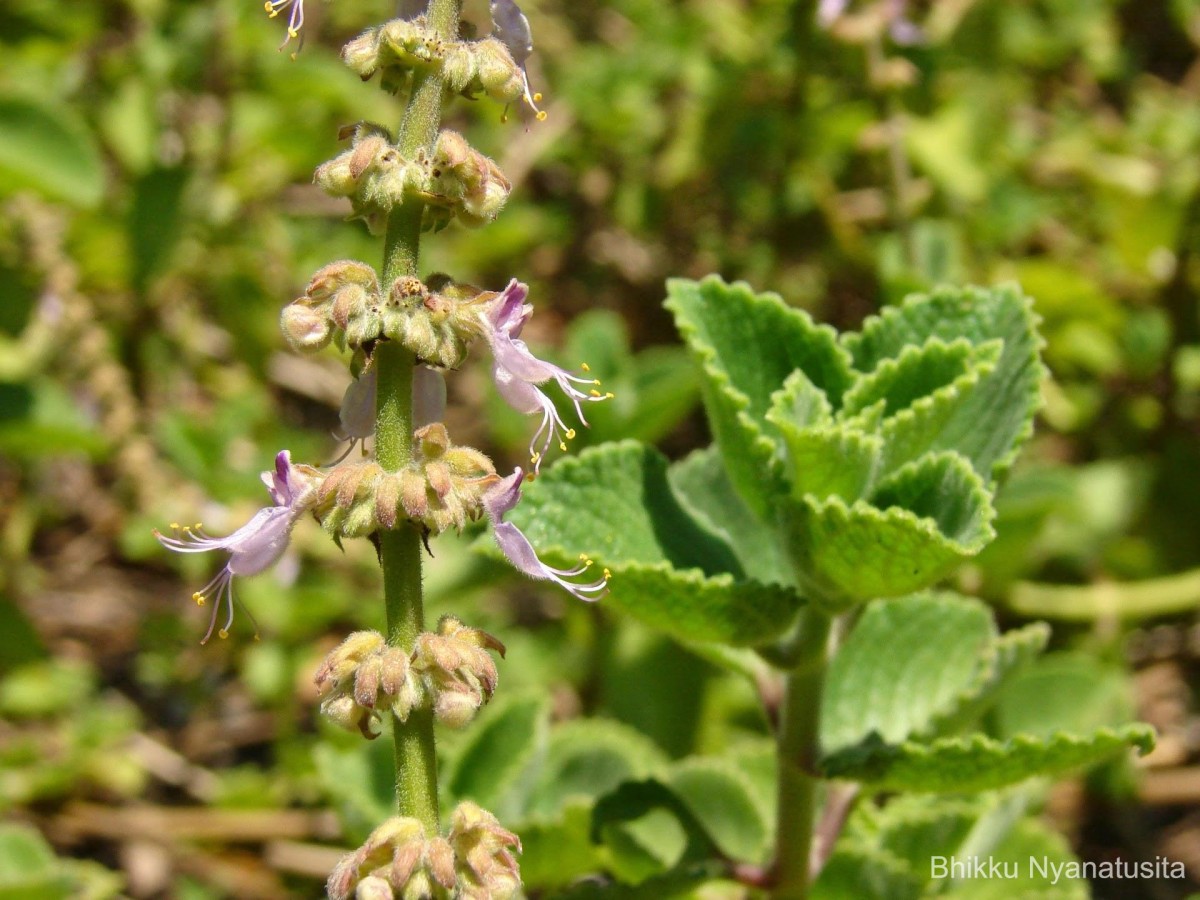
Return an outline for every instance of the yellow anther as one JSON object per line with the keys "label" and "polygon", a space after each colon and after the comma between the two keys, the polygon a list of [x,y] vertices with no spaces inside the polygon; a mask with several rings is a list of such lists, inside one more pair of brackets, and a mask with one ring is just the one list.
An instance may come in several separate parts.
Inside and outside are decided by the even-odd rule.
{"label": "yellow anther", "polygon": [[591,561],[586,553],[580,553],[578,557],[580,561],[587,563]]}
{"label": "yellow anther", "polygon": [[565,436],[567,440],[571,440],[576,437],[576,433],[575,429],[571,428],[566,431]]}
{"label": "yellow anther", "polygon": [[548,113],[543,110],[539,110],[536,115],[537,121],[544,121],[548,118]]}
{"label": "yellow anther", "polygon": [[299,31],[293,27],[289,26],[287,30],[290,38],[295,38],[299,36]]}
{"label": "yellow anther", "polygon": [[194,592],[192,596],[194,601],[200,606],[204,606],[206,602],[205,597],[199,592]]}
{"label": "yellow anther", "polygon": [[264,3],[264,9],[273,16],[278,13],[273,8],[274,4],[269,0]]}
{"label": "yellow anther", "polygon": [[609,568],[605,567],[603,570],[603,577],[606,582],[611,579],[612,575]]}
{"label": "yellow anther", "polygon": [[539,92],[533,93],[533,99],[535,103],[542,101],[543,95]]}
{"label": "yellow anther", "polygon": [[532,452],[530,459],[531,463],[536,465],[539,461],[541,457],[541,452]]}
{"label": "yellow anther", "polygon": [[601,385],[601,381],[598,379],[594,379],[591,383],[599,387]]}
{"label": "yellow anther", "polygon": [[589,395],[596,398],[600,398],[602,396],[601,392],[595,389],[589,389]]}
{"label": "yellow anther", "polygon": [[611,392],[606,392],[605,397],[605,399],[612,399],[616,396],[615,395],[614,393],[610,391]]}
{"label": "yellow anther", "polygon": [[581,365],[582,371],[587,372],[591,371],[589,364],[584,361]]}
{"label": "yellow anther", "polygon": [[196,522],[192,527],[193,530],[198,531],[202,530],[203,527],[201,522]]}
{"label": "yellow anther", "polygon": [[564,441],[560,441],[559,445],[558,445],[561,451],[567,451],[567,445]]}
{"label": "yellow anther", "polygon": [[227,629],[222,628],[218,631],[218,635],[220,639],[226,639],[229,637],[229,633]]}
{"label": "yellow anther", "polygon": [[174,531],[180,530],[180,525],[176,522],[170,523],[170,528]]}

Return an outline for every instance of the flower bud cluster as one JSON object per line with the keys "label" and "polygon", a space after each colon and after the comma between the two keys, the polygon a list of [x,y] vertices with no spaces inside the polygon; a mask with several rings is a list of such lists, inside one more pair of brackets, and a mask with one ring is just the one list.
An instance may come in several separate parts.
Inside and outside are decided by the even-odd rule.
{"label": "flower bud cluster", "polygon": [[381,290],[374,270],[367,264],[346,259],[326,265],[314,275],[304,295],[285,307],[281,316],[281,327],[290,344],[300,352],[316,352],[333,341],[340,348],[358,349],[385,337],[412,351],[420,362],[439,368],[457,368],[465,361],[472,341],[486,331],[478,309],[493,296],[451,281],[445,276],[431,277],[429,286],[414,277],[397,278],[386,293]]}
{"label": "flower bud cluster", "polygon": [[381,527],[391,531],[406,521],[419,523],[428,534],[439,534],[453,527],[460,531],[467,523],[484,516],[483,496],[499,479],[488,456],[470,447],[452,445],[443,423],[433,423],[414,431],[415,444],[412,462],[400,470],[389,472],[373,460],[340,464],[327,474],[320,488],[316,513],[326,530],[333,534],[348,537],[366,536]]}
{"label": "flower bud cluster", "polygon": [[332,872],[326,885],[329,900],[419,900],[509,900],[520,893],[520,873],[513,851],[521,852],[519,837],[501,826],[494,816],[468,800],[457,807],[451,817],[451,829],[448,837],[427,837],[420,821],[410,817],[393,817],[374,830],[361,847],[341,859]]}
{"label": "flower bud cluster", "polygon": [[440,836],[428,838],[420,821],[409,817],[392,817],[376,828],[361,847],[341,859],[330,874],[326,887],[330,900],[394,900],[398,898],[405,900],[451,900],[457,879],[455,851],[449,840]]}
{"label": "flower bud cluster", "polygon": [[415,198],[427,205],[423,227],[439,229],[456,217],[467,227],[479,227],[492,220],[507,200],[512,186],[493,160],[472,149],[459,133],[447,130],[440,133],[432,155],[420,150],[412,160],[406,160],[393,143],[390,133],[381,126],[364,122],[349,131],[352,147],[317,168],[314,181],[332,196],[350,198],[355,218],[362,218],[374,234],[382,233],[389,212],[408,198]]}
{"label": "flower bud cluster", "polygon": [[343,61],[364,80],[369,80],[378,72],[385,90],[395,93],[407,87],[415,71],[440,71],[445,78],[446,92],[451,95],[458,94],[471,98],[481,93],[504,104],[516,103],[525,94],[525,80],[520,66],[503,42],[494,36],[477,41],[446,41],[439,38],[421,16],[413,20],[397,19],[367,30],[345,45],[342,52]]}
{"label": "flower bud cluster", "polygon": [[490,634],[466,626],[454,616],[445,616],[439,621],[436,633],[422,633],[416,640],[412,656],[412,668],[422,674],[433,701],[435,715],[439,721],[451,728],[460,728],[470,722],[478,711],[491,697],[495,690],[498,678],[495,662],[487,651],[491,650],[505,656],[504,644]]}
{"label": "flower bud cluster", "polygon": [[412,674],[409,654],[398,648],[387,645],[382,635],[374,631],[359,631],[352,634],[330,653],[316,673],[314,680],[321,693],[330,692],[321,705],[321,712],[346,730],[359,730],[366,738],[378,736],[371,726],[377,715],[389,710],[404,722],[413,708],[425,699],[421,684]]}
{"label": "flower bud cluster", "polygon": [[504,655],[504,645],[488,633],[468,627],[451,615],[440,619],[436,632],[419,634],[411,654],[387,644],[383,636],[374,630],[353,633],[326,657],[314,679],[320,693],[326,694],[320,711],[345,730],[357,730],[370,740],[378,735],[373,723],[388,710],[404,722],[414,708],[432,707],[437,720],[455,729],[466,725],[494,693],[498,679],[497,667],[488,650]]}

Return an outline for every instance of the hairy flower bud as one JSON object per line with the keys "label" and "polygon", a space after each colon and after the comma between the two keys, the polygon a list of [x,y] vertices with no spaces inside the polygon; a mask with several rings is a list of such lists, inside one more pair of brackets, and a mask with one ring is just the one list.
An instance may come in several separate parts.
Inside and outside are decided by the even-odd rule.
{"label": "hairy flower bud", "polygon": [[456,729],[466,725],[495,691],[498,675],[495,663],[487,651],[492,649],[503,657],[505,650],[503,644],[492,636],[478,629],[469,628],[453,616],[445,616],[439,621],[436,633],[424,633],[418,636],[412,655],[412,667],[426,680],[428,692],[433,696],[435,716],[445,725]]}
{"label": "hairy flower bud", "polygon": [[358,74],[364,80],[368,80],[378,69],[380,65],[379,50],[379,38],[378,29],[372,27],[344,45],[341,56],[345,64]]}
{"label": "hairy flower bud", "polygon": [[359,731],[369,739],[378,735],[372,728],[374,720],[383,712],[390,711],[404,722],[413,708],[421,703],[424,697],[424,688],[413,672],[408,654],[398,648],[389,646],[377,631],[354,632],[327,656],[314,677],[319,693],[328,694],[322,702],[321,711],[342,728]]}
{"label": "hairy flower bud", "polygon": [[503,828],[493,815],[470,801],[465,801],[456,808],[451,818],[452,824],[449,841],[455,853],[457,874],[457,897],[468,900],[505,900],[517,896],[521,883],[519,867],[512,851],[521,852],[521,842],[515,834]]}
{"label": "hairy flower bud", "polygon": [[316,352],[329,344],[333,333],[327,316],[302,299],[284,308],[281,317],[280,325],[286,339],[293,348],[302,352]]}
{"label": "hairy flower bud", "polygon": [[332,872],[325,888],[330,900],[348,900],[352,897],[398,897],[404,900],[449,900],[455,893],[457,875],[454,851],[447,839],[439,836],[428,837],[418,819],[406,817],[393,817],[375,829],[361,847],[342,858]]}
{"label": "hairy flower bud", "polygon": [[355,900],[395,900],[395,896],[390,883],[387,879],[377,876],[369,876],[359,882],[355,890],[354,896]]}
{"label": "hairy flower bud", "polygon": [[498,38],[490,37],[476,43],[475,50],[479,82],[482,89],[492,99],[508,104],[513,103],[521,99],[524,93],[524,79],[520,67],[513,59],[507,47]]}

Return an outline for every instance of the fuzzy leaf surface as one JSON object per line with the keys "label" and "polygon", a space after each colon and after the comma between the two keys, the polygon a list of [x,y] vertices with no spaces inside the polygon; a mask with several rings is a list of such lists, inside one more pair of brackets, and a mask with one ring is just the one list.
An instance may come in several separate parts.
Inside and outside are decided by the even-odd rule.
{"label": "fuzzy leaf surface", "polygon": [[802,602],[795,590],[747,577],[733,549],[704,522],[690,514],[673,491],[667,476],[668,461],[656,451],[630,441],[590,449],[556,464],[525,490],[524,497],[509,519],[523,530],[544,560],[552,564],[572,565],[582,551],[612,571],[609,594],[603,601],[680,640],[748,646],[764,642],[786,631]]}
{"label": "fuzzy leaf surface", "polygon": [[733,484],[753,511],[764,518],[771,508],[772,494],[780,488],[778,476],[772,476],[775,448],[765,421],[774,395],[792,372],[800,368],[835,408],[852,380],[848,354],[839,346],[832,328],[816,325],[805,312],[789,307],[775,294],[756,294],[744,283],[727,284],[714,275],[699,282],[676,279],[669,281],[666,307],[674,316],[678,330],[702,371],[702,390],[709,421]]}
{"label": "fuzzy leaf surface", "polygon": [[979,658],[997,638],[991,612],[983,603],[949,593],[928,593],[870,603],[830,665],[822,698],[821,746],[827,754],[857,743],[873,733],[894,744],[926,729],[936,718],[952,709],[979,669]]}
{"label": "fuzzy leaf surface", "polygon": [[842,344],[852,354],[857,370],[870,373],[886,361],[903,355],[906,347],[923,345],[932,337],[948,343],[963,337],[977,347],[999,339],[1004,347],[995,367],[942,426],[931,449],[953,449],[970,459],[973,466],[988,482],[1001,478],[1032,431],[1033,417],[1039,402],[1039,385],[1043,371],[1039,356],[1041,341],[1036,329],[1037,319],[1030,302],[1014,284],[992,288],[942,288],[927,294],[910,296],[904,303],[868,320],[860,333],[843,335]]}
{"label": "fuzzy leaf surface", "polygon": [[980,734],[963,737],[940,738],[929,743],[910,741],[894,745],[875,738],[823,758],[820,767],[825,776],[867,782],[873,790],[889,790],[946,793],[986,790],[1005,786],[1036,776],[1054,777],[1104,760],[1135,746],[1144,754],[1154,746],[1154,731],[1147,725],[1128,725],[1118,729],[1102,729],[1086,736],[1058,733],[1044,737],[1019,735],[1002,742]]}
{"label": "fuzzy leaf surface", "polygon": [[872,598],[903,595],[929,586],[983,548],[994,535],[991,525],[994,515],[989,492],[965,460],[953,453],[926,456],[881,481],[871,498],[848,504],[836,495],[820,501],[808,495],[782,502],[781,519],[792,554],[819,602],[836,612]]}

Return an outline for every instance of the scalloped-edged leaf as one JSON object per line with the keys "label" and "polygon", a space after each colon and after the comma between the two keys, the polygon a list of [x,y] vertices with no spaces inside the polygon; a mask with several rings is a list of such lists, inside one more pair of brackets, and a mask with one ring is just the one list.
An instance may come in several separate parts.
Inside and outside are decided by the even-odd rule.
{"label": "scalloped-edged leaf", "polygon": [[567,803],[557,819],[525,821],[518,825],[523,848],[520,861],[522,879],[527,888],[543,889],[564,886],[583,876],[597,871],[605,867],[607,855],[604,848],[592,842],[590,835],[592,804],[589,799],[577,798]]}
{"label": "scalloped-edged leaf", "polygon": [[995,515],[990,493],[966,460],[955,452],[927,454],[903,467],[879,482],[869,499],[872,506],[881,509],[902,508],[922,518],[934,521],[941,534],[963,546],[981,549],[995,537],[991,522]]}
{"label": "scalloped-edged leaf", "polygon": [[883,455],[884,441],[877,435],[865,433],[847,425],[801,429],[793,427],[790,423],[779,423],[777,427],[787,448],[786,468],[793,495],[809,494],[818,497],[837,496],[850,503],[860,499],[871,489]]}
{"label": "scalloped-edged leaf", "polygon": [[881,400],[885,403],[884,416],[890,417],[911,406],[920,399],[952,386],[974,369],[981,366],[990,372],[999,358],[1004,343],[996,339],[977,346],[965,338],[948,341],[932,337],[922,344],[905,346],[896,357],[883,359],[867,374],[859,379],[845,395],[842,410],[845,416],[854,415]]}
{"label": "scalloped-edged leaf", "polygon": [[730,482],[717,447],[711,447],[691,453],[684,459],[670,465],[668,479],[680,504],[695,518],[711,531],[721,537],[733,550],[745,572],[752,573],[755,579],[764,582],[791,585],[794,580],[789,561],[780,546],[776,532],[755,516],[742,500]]}
{"label": "scalloped-edged leaf", "polygon": [[[1064,839],[1035,818],[1021,818],[1026,801],[1020,793],[1006,792],[963,798],[913,794],[894,797],[882,807],[871,801],[860,802],[848,821],[834,852],[813,888],[812,897],[828,900],[892,900],[899,897],[947,896],[967,900],[1006,900],[1013,897],[1073,900],[1089,896],[1085,883],[1062,877],[1056,884],[1049,862],[1058,867],[1077,862]],[[985,867],[979,877],[970,877],[976,859]],[[994,863],[995,872],[985,868]],[[1038,866],[1049,872],[1044,876]]]}
{"label": "scalloped-edged leaf", "polygon": [[612,572],[606,603],[682,640],[747,646],[764,642],[786,631],[803,601],[793,589],[744,578],[742,566],[730,546],[700,520],[690,515],[674,494],[667,478],[667,460],[656,451],[630,441],[586,450],[577,457],[562,460],[529,486],[509,519],[523,530],[544,560],[568,566],[584,551]]}
{"label": "scalloped-edged leaf", "polygon": [[782,504],[781,519],[793,555],[813,593],[812,599],[835,611],[869,599],[902,595],[930,586],[984,547],[994,535],[990,524],[994,516],[989,494],[968,464],[951,453],[924,457],[882,481],[870,503],[858,501],[850,505],[837,496],[820,501],[808,496]]}
{"label": "scalloped-edged leaf", "polygon": [[603,836],[614,826],[640,820],[653,811],[666,811],[675,818],[686,837],[687,846],[678,860],[687,861],[705,858],[715,851],[728,857],[748,861],[760,861],[768,852],[771,827],[768,811],[750,778],[730,760],[706,757],[691,757],[673,765],[654,778],[626,782],[597,801],[593,820],[593,836]]}
{"label": "scalloped-edged leaf", "polygon": [[686,642],[713,642],[739,646],[757,646],[781,635],[789,629],[804,601],[795,590],[780,585],[736,580],[730,576],[705,577],[697,570],[679,571],[665,564],[657,566],[609,564],[613,575],[604,602],[658,630]]}
{"label": "scalloped-edged leaf", "polygon": [[766,855],[771,824],[765,806],[759,802],[755,787],[748,777],[730,762],[722,759],[692,757],[674,766],[666,776],[666,783],[699,824],[718,849],[729,858],[748,861],[759,861]]}
{"label": "scalloped-edged leaf", "polygon": [[654,743],[638,731],[615,721],[591,718],[570,720],[552,729],[545,759],[541,765],[525,814],[540,817],[555,815],[572,800],[595,797],[613,789],[623,781],[646,777],[654,769],[666,764],[667,758]]}
{"label": "scalloped-edged leaf", "polygon": [[1154,746],[1154,731],[1147,725],[1134,724],[1115,729],[1102,729],[1086,737],[1060,733],[1041,738],[1022,734],[1001,742],[981,734],[941,738],[928,743],[908,742],[896,745],[873,739],[823,758],[819,765],[824,776],[867,782],[873,789],[948,793],[986,790],[1005,786],[1036,776],[1054,777],[1113,757],[1135,745],[1144,755]]}
{"label": "scalloped-edged leaf", "polygon": [[846,844],[841,844],[822,869],[810,893],[812,900],[919,900],[923,895],[923,881],[905,861],[883,850]]}
{"label": "scalloped-edged leaf", "polygon": [[922,345],[932,337],[949,342],[962,337],[977,345],[998,339],[1004,342],[1002,355],[994,370],[971,393],[941,429],[933,448],[953,449],[968,457],[977,471],[990,481],[1000,478],[1010,466],[1018,450],[1032,432],[1033,417],[1039,403],[1039,385],[1043,371],[1039,355],[1042,342],[1035,328],[1038,320],[1031,303],[1014,284],[990,288],[940,288],[927,295],[915,295],[865,322],[861,333],[843,335],[842,345],[852,353],[856,368],[869,373],[886,360],[900,356],[909,345]]}
{"label": "scalloped-edged leaf", "polygon": [[827,754],[859,742],[874,732],[890,743],[897,743],[927,728],[937,717],[952,710],[979,668],[979,659],[996,637],[990,608],[978,601],[949,593],[929,593],[870,603],[829,667],[822,699],[821,745]]}
{"label": "scalloped-edged leaf", "polygon": [[756,294],[744,283],[727,284],[714,275],[699,282],[676,279],[669,280],[666,307],[675,317],[677,328],[702,370],[703,395],[709,422],[735,487],[758,516],[766,516],[771,507],[771,496],[779,487],[770,479],[774,449],[766,427],[766,415],[772,405],[772,396],[797,368],[836,405],[853,380],[849,355],[841,348],[831,327],[816,325],[805,312],[787,306],[776,294]]}
{"label": "scalloped-edged leaf", "polygon": [[947,733],[976,717],[1005,687],[1009,678],[1033,662],[1045,650],[1052,632],[1047,624],[1038,622],[1005,633],[990,643],[983,651],[976,671],[971,681],[958,696],[952,709],[938,718],[933,730],[939,733]]}
{"label": "scalloped-edged leaf", "polygon": [[[889,413],[878,427],[885,446],[879,473],[886,474],[931,450],[954,449],[939,442],[942,432],[957,420],[958,409],[967,404],[994,371],[1002,350],[1001,341],[991,341],[977,347],[970,347],[969,355],[964,361],[964,370],[947,383],[913,399],[910,403]],[[884,361],[874,375],[887,368],[891,361]],[[960,346],[966,342],[959,341],[942,347]],[[902,352],[900,359],[905,360],[909,355]],[[932,340],[928,346],[937,346]]]}
{"label": "scalloped-edged leaf", "polygon": [[549,727],[549,711],[545,697],[526,696],[496,702],[486,708],[472,728],[466,744],[454,758],[443,779],[447,791],[454,800],[471,799],[506,821],[516,818],[525,806],[525,801],[545,754]]}
{"label": "scalloped-edged leaf", "polygon": [[822,389],[816,386],[802,369],[796,369],[787,376],[780,388],[773,393],[770,407],[763,418],[770,423],[786,422],[797,428],[816,426],[830,423],[833,418],[833,408],[827,395]]}
{"label": "scalloped-edged leaf", "polygon": [[1059,730],[1085,731],[1100,727],[1111,727],[1128,720],[1134,714],[1134,704],[1128,677],[1122,669],[1084,653],[1060,652],[1039,659],[1002,686],[990,719],[996,733],[1002,737],[1020,734],[1047,734]]}

